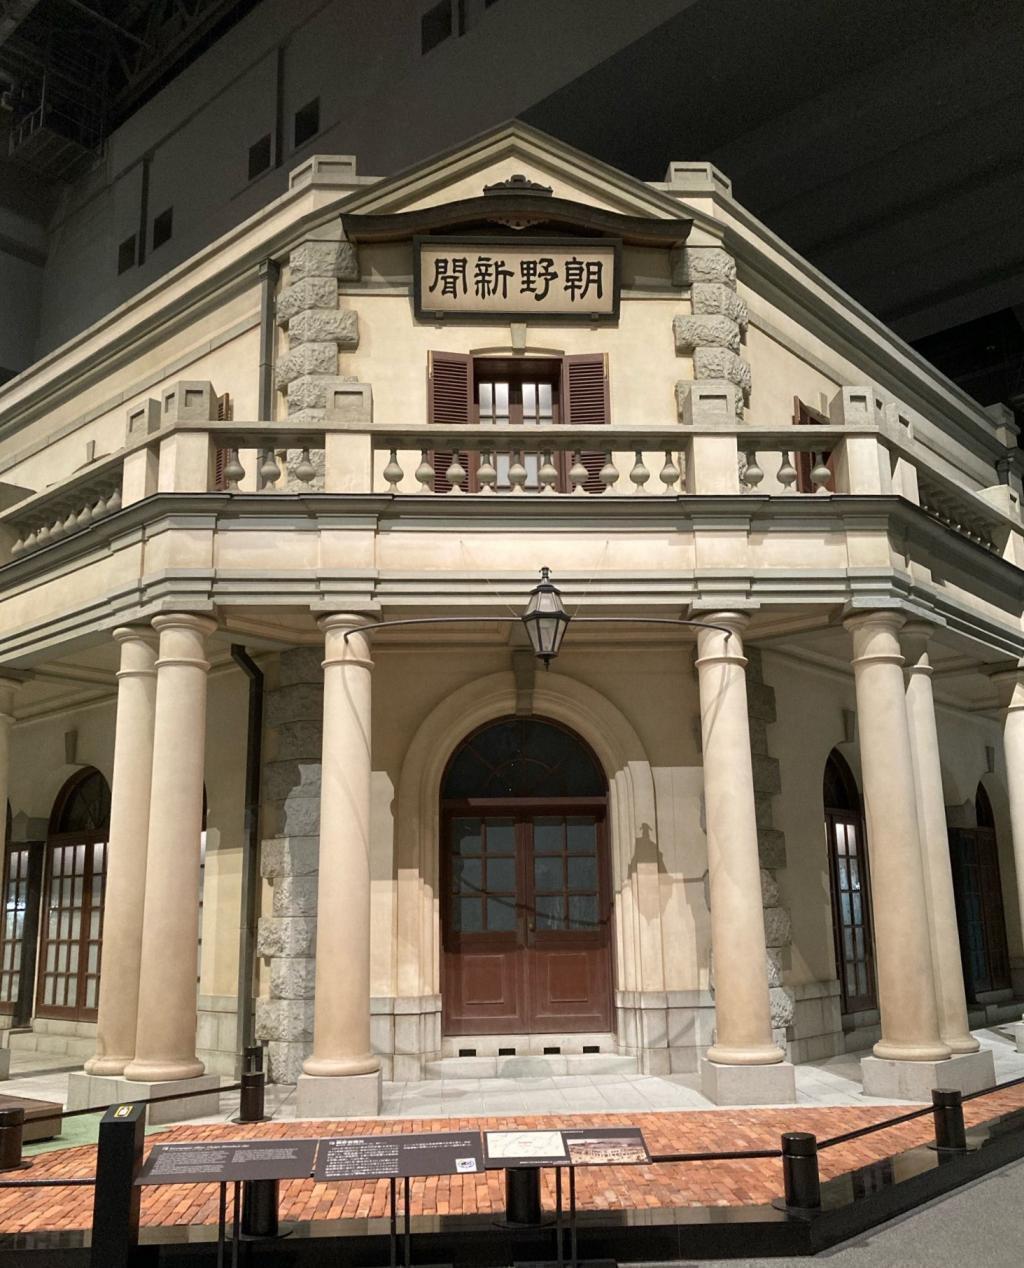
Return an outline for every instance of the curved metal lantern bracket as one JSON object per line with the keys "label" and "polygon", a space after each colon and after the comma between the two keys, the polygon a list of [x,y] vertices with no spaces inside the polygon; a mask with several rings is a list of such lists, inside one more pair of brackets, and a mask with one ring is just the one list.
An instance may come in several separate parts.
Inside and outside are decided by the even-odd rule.
{"label": "curved metal lantern bracket", "polygon": [[[406,626],[493,622],[507,623],[511,621],[521,621],[522,617],[512,614],[508,616],[450,616],[415,618],[401,618],[379,622],[345,631],[344,638],[346,644],[351,635],[358,633],[364,635],[383,629]],[[674,625],[717,630],[725,634],[727,641],[732,635],[733,631],[727,627],[714,623],[681,618],[646,617],[586,616],[575,616],[570,618],[570,623],[609,623]]]}

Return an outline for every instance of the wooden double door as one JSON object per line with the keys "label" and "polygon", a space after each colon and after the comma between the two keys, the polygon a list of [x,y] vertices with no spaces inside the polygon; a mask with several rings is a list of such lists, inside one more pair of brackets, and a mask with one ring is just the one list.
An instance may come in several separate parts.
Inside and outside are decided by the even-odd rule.
{"label": "wooden double door", "polygon": [[501,803],[489,799],[446,804],[442,813],[443,907],[443,1023],[447,1035],[610,1031],[612,1023],[611,924],[603,797],[556,801],[541,799]]}

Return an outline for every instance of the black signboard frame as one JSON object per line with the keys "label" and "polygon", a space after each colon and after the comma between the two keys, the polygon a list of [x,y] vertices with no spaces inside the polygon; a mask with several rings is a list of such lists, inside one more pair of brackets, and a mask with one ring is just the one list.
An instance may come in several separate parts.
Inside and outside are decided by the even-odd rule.
{"label": "black signboard frame", "polygon": [[[417,321],[433,324],[451,323],[481,325],[523,322],[532,325],[542,324],[581,325],[617,324],[620,320],[621,290],[622,239],[611,237],[472,235],[431,235],[414,235],[413,288],[414,316]],[[580,311],[477,310],[464,312],[430,309],[422,293],[420,245],[431,246],[444,245],[486,249],[503,247],[534,248],[554,247],[578,251],[590,248],[610,249],[613,256],[613,290],[611,311],[603,313]]]}

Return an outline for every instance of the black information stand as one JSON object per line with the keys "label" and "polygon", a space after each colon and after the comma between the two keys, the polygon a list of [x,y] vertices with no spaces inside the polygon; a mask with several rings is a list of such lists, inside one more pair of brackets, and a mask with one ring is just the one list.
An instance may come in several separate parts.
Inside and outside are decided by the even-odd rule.
{"label": "black information stand", "polygon": [[320,1142],[314,1177],[318,1182],[387,1178],[389,1182],[390,1212],[390,1266],[398,1268],[396,1191],[398,1178],[403,1180],[403,1267],[411,1268],[410,1182],[413,1177],[481,1173],[484,1169],[480,1132],[449,1132],[383,1136],[377,1135],[329,1138]]}
{"label": "black information stand", "polygon": [[240,1237],[240,1196],[243,1182],[289,1179],[306,1179],[312,1173],[318,1140],[292,1140],[263,1138],[235,1141],[196,1141],[154,1145],[136,1184],[143,1185],[217,1183],[220,1189],[217,1249],[217,1268],[223,1268],[226,1247],[227,1187],[233,1185],[233,1204],[231,1246],[231,1266],[237,1268]]}

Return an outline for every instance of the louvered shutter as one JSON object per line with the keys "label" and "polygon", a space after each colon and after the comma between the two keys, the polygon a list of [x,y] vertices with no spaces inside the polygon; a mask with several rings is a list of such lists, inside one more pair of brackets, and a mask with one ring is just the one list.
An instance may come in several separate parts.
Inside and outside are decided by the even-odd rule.
{"label": "louvered shutter", "polygon": [[[225,491],[227,487],[225,472],[228,456],[228,451],[223,448],[216,448],[214,458],[214,489],[218,491]],[[230,421],[233,416],[232,404],[230,395],[226,393],[217,398],[217,415],[218,421]]]}
{"label": "louvered shutter", "polygon": [[[433,351],[428,354],[428,424],[468,425],[472,421],[473,399],[472,357],[465,354]],[[452,451],[436,450],[430,455],[435,474],[434,487],[436,492],[449,492],[451,486],[445,474],[452,461]]]}
{"label": "louvered shutter", "polygon": [[[562,376],[562,416],[565,422],[578,426],[597,426],[608,425],[610,421],[609,393],[606,354],[598,353],[566,356],[563,361]],[[579,456],[582,464],[587,470],[588,475],[583,487],[587,493],[602,493],[605,488],[598,475],[605,462],[605,451],[582,451]]]}
{"label": "louvered shutter", "polygon": [[[802,493],[815,493],[817,489],[811,479],[810,473],[814,464],[814,455],[808,452],[796,452],[795,457],[797,474],[796,491]],[[798,397],[794,397],[794,412],[793,419],[794,425],[815,425],[828,424],[830,420],[826,415],[806,405]],[[823,488],[830,493],[835,492],[834,473],[834,455],[832,450],[822,451],[825,463],[833,475]]]}

